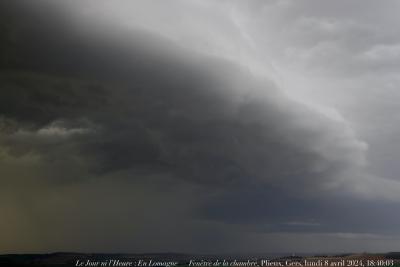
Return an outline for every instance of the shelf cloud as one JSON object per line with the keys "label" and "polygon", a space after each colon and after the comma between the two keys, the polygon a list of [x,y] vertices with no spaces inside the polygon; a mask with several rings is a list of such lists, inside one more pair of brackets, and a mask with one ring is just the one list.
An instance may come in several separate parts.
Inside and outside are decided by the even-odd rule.
{"label": "shelf cloud", "polygon": [[[0,242],[0,252],[84,251],[117,252],[173,251],[211,253],[232,252],[293,251],[392,250],[398,242],[400,217],[395,214],[399,201],[400,184],[396,175],[396,103],[397,67],[395,61],[398,52],[394,30],[380,30],[369,19],[377,4],[358,1],[346,4],[330,3],[326,7],[315,1],[197,1],[69,1],[61,4],[43,0],[32,3],[17,0],[12,4],[0,4],[1,42],[0,110],[0,209],[7,220],[0,222],[0,228],[5,234]],[[389,1],[376,10],[382,25],[395,23],[385,15],[395,3]],[[366,245],[365,240],[374,240],[375,246]],[[342,5],[350,6],[342,13]]]}

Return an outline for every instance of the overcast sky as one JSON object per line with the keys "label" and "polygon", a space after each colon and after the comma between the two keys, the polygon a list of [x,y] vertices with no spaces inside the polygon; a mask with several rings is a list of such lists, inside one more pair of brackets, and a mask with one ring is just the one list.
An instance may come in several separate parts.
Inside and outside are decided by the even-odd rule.
{"label": "overcast sky", "polygon": [[241,0],[153,0],[133,1],[123,0],[49,1],[41,0],[1,3],[0,118],[0,253],[67,251],[90,252],[172,252],[210,253],[311,252],[379,252],[400,250],[400,163],[400,90],[400,25],[398,1]]}

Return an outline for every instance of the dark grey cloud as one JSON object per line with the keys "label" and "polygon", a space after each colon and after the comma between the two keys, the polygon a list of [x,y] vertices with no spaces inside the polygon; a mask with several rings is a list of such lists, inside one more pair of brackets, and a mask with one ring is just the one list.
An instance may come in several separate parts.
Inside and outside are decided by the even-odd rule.
{"label": "dark grey cloud", "polygon": [[56,6],[41,10],[43,2],[37,6],[20,2],[16,8],[10,6],[0,12],[9,14],[0,19],[6,30],[1,37],[5,44],[1,49],[9,56],[1,61],[0,86],[0,178],[4,186],[1,206],[10,221],[1,226],[8,232],[0,249],[6,251],[94,250],[131,251],[159,250],[212,251],[246,250],[248,245],[238,246],[233,243],[249,239],[252,232],[261,233],[257,242],[265,242],[263,234],[309,233],[324,234],[340,233],[385,235],[397,232],[398,217],[383,222],[379,219],[395,212],[395,203],[364,199],[366,194],[352,195],[361,185],[370,190],[368,182],[354,178],[365,162],[366,145],[341,121],[334,120],[290,98],[274,83],[247,70],[235,62],[193,51],[153,33],[140,30],[125,30],[117,27],[107,34],[97,31],[98,25],[88,23],[78,29]]}

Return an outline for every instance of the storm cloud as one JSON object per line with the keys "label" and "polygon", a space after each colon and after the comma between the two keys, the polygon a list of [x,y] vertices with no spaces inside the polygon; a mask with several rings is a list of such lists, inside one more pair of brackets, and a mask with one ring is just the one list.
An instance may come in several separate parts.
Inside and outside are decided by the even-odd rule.
{"label": "storm cloud", "polygon": [[[250,39],[242,23],[246,14],[237,15],[238,2],[172,1],[170,5],[161,2],[93,1],[59,4],[49,1],[19,2],[8,5],[1,3],[2,51],[0,86],[0,205],[4,218],[0,226],[5,235],[0,242],[0,250],[5,252],[70,251],[142,252],[146,251],[219,252],[299,251],[382,250],[391,249],[398,240],[400,217],[395,215],[400,187],[396,180],[383,178],[370,170],[368,159],[370,134],[359,131],[362,127],[346,119],[336,109],[299,98],[278,80],[274,68],[254,57],[259,51]],[[323,24],[319,19],[303,19],[283,39],[305,35],[296,31],[311,26],[316,32],[308,31],[311,36],[295,49],[307,48],[313,39],[334,38],[341,28],[363,32],[363,28],[342,22]],[[282,1],[251,1],[245,10],[251,14],[270,8],[288,8]],[[162,18],[181,14],[187,25],[180,25],[175,17],[163,24]],[[220,16],[230,5],[235,21]],[[368,55],[375,58],[387,54],[376,47]],[[308,240],[330,244],[304,247]],[[365,240],[375,240],[377,246],[361,247]],[[207,17],[218,29],[208,30]],[[238,57],[236,48],[243,46],[247,47]],[[98,17],[105,9],[110,11],[102,20]],[[226,47],[233,35],[232,41],[232,51]],[[185,12],[196,14],[186,19]],[[311,9],[305,4],[295,8]]]}

